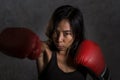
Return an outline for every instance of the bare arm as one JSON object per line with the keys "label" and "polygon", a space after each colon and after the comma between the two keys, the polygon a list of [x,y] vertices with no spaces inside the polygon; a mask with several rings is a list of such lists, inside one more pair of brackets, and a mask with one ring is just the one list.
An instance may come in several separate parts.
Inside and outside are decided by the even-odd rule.
{"label": "bare arm", "polygon": [[38,73],[41,74],[44,69],[47,65],[50,60],[51,56],[51,51],[48,46],[44,41],[43,43],[42,52],[41,53],[37,60]]}

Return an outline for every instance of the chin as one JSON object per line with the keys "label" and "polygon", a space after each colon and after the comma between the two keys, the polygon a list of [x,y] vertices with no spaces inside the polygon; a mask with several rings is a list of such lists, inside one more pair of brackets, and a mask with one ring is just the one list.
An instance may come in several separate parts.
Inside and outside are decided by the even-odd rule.
{"label": "chin", "polygon": [[58,47],[58,51],[66,51],[66,49],[59,49]]}
{"label": "chin", "polygon": [[66,51],[63,49],[57,49],[60,51]]}

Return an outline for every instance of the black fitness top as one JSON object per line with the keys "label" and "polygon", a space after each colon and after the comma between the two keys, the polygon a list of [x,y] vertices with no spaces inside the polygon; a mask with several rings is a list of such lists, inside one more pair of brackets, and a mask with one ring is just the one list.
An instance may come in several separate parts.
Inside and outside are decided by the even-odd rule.
{"label": "black fitness top", "polygon": [[40,76],[39,74],[39,80],[85,80],[85,76],[83,74],[79,69],[79,71],[77,70],[73,72],[64,73],[66,72],[64,72],[58,67],[57,62],[57,56],[55,52],[54,54],[53,52],[52,57],[46,68],[44,70]]}

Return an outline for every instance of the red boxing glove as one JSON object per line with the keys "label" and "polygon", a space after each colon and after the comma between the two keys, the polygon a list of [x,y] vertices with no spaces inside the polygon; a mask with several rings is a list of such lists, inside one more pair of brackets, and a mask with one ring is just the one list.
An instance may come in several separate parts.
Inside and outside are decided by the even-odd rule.
{"label": "red boxing glove", "polygon": [[28,57],[30,59],[34,59],[38,58],[39,54],[40,56],[41,48],[41,41],[40,41],[38,36],[33,32],[30,30],[26,28],[7,28],[3,30],[1,34],[0,32],[0,51],[7,55],[20,58],[24,58]]}
{"label": "red boxing glove", "polygon": [[81,65],[85,67],[94,73],[97,77],[101,75],[104,71],[106,66],[103,55],[102,56],[102,52],[99,46],[95,43],[89,40],[86,40],[82,42],[81,45],[79,45],[77,53],[75,57],[75,62],[79,67]]}

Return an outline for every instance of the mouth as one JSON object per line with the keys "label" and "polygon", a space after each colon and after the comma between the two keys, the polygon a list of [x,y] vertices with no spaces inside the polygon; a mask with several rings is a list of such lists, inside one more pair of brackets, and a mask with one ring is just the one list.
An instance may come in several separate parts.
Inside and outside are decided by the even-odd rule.
{"label": "mouth", "polygon": [[55,46],[60,50],[64,49],[64,46],[58,45]]}
{"label": "mouth", "polygon": [[59,48],[63,48],[63,46],[56,46]]}

